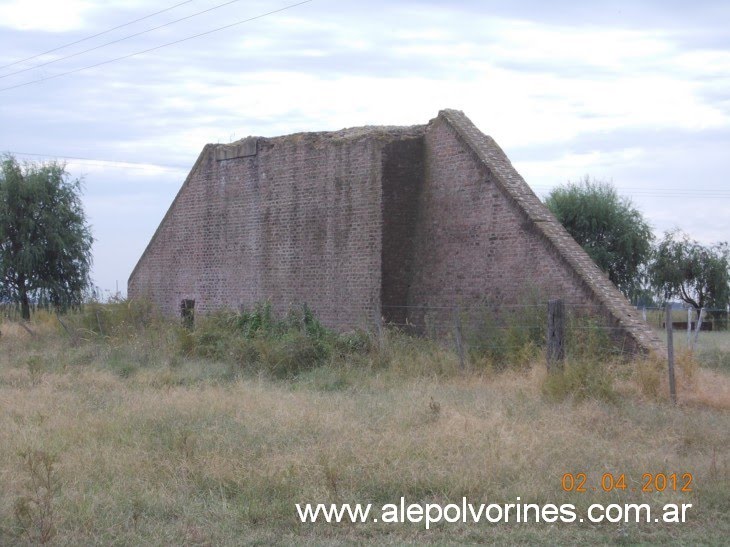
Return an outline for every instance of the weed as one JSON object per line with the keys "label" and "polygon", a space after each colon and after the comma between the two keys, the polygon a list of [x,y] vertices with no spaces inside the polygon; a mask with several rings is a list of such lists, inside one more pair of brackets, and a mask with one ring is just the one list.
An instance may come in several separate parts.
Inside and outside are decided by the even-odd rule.
{"label": "weed", "polygon": [[435,401],[431,396],[429,404],[429,410],[432,418],[434,422],[439,418],[441,411],[441,406],[439,402]]}
{"label": "weed", "polygon": [[323,341],[308,336],[301,332],[292,331],[285,334],[278,338],[266,340],[258,344],[258,351],[260,355],[260,362],[264,370],[277,378],[285,378],[292,377],[303,371],[309,370],[324,363],[328,356],[330,350]]}
{"label": "weed", "polygon": [[693,387],[699,364],[693,352],[685,349],[679,352],[675,357],[675,364],[678,370],[682,374],[682,379],[686,385],[685,387]]}
{"label": "weed", "polygon": [[701,362],[704,365],[725,372],[730,373],[730,352],[727,348],[713,347],[708,348],[702,348],[696,355],[697,360]]}
{"label": "weed", "polygon": [[255,341],[244,337],[236,337],[231,342],[230,354],[236,366],[243,370],[253,370],[261,360],[261,352]]}
{"label": "weed", "polygon": [[501,310],[497,307],[487,305],[472,312],[471,317],[462,318],[461,322],[467,325],[465,340],[469,353],[469,360],[479,367],[500,371],[510,368],[525,369],[543,349],[545,342],[544,315],[542,306],[524,304],[511,309]]}
{"label": "weed", "polygon": [[121,378],[129,378],[139,369],[138,365],[131,359],[129,354],[122,348],[113,348],[107,358],[108,367]]}
{"label": "weed", "polygon": [[336,498],[340,497],[338,488],[341,480],[341,473],[337,467],[329,459],[324,456],[321,456],[321,466],[325,481],[325,484],[329,493]]}
{"label": "weed", "polygon": [[660,389],[662,374],[665,365],[659,358],[647,358],[639,361],[635,364],[634,371],[634,378],[639,390],[642,394],[651,398],[658,398]]}
{"label": "weed", "polygon": [[194,435],[189,429],[182,429],[173,440],[173,446],[176,451],[179,452],[186,461],[192,460],[195,454],[196,448],[196,440]]}
{"label": "weed", "polygon": [[177,352],[184,357],[189,357],[195,354],[195,338],[193,332],[186,328],[179,327],[174,329],[174,332]]}
{"label": "weed", "polygon": [[368,353],[374,350],[374,345],[372,335],[364,330],[357,330],[341,334],[334,339],[333,350],[338,353],[341,357],[356,353],[363,354]]}
{"label": "weed", "polygon": [[616,393],[613,388],[613,378],[606,365],[595,360],[585,359],[572,359],[565,362],[563,368],[547,375],[544,380],[542,388],[544,394],[551,400],[561,401],[571,396],[578,401],[589,399],[596,399],[608,401],[615,401]]}
{"label": "weed", "polygon": [[44,371],[43,364],[41,358],[37,355],[33,355],[27,358],[26,362],[32,386],[36,386],[39,385],[42,379]]}
{"label": "weed", "polygon": [[578,314],[571,314],[568,319],[566,327],[566,356],[577,359],[592,359],[609,357],[616,353],[618,349],[611,337],[612,329],[604,324],[595,317]]}
{"label": "weed", "polygon": [[81,310],[67,316],[72,327],[103,336],[127,336],[132,333],[158,326],[163,321],[151,301],[142,299],[138,300],[129,300],[121,298],[112,298],[108,303],[102,303],[93,301],[85,304]]}
{"label": "weed", "polygon": [[42,450],[28,450],[21,454],[24,469],[27,474],[26,493],[15,500],[14,511],[16,522],[20,535],[25,536],[31,543],[46,544],[56,535],[56,529],[54,507],[54,497],[60,492],[60,484],[57,477],[55,466],[57,462],[56,457]]}

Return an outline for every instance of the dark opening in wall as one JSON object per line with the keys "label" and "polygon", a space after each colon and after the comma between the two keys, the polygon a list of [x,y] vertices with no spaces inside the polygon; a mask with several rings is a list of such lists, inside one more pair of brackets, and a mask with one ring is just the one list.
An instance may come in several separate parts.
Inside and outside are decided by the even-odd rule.
{"label": "dark opening in wall", "polygon": [[182,323],[185,328],[192,329],[194,325],[194,315],[195,299],[182,299],[180,306],[180,311],[181,315]]}

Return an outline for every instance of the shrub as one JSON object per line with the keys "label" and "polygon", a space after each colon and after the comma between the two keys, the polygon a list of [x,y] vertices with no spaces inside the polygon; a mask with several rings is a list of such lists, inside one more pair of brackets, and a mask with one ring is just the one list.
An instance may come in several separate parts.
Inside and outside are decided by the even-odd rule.
{"label": "shrub", "polygon": [[19,532],[32,544],[45,544],[52,540],[56,533],[54,501],[60,490],[60,485],[56,471],[57,457],[41,450],[29,450],[21,454],[24,470],[27,476],[26,490],[24,494],[18,497],[14,503],[14,514]]}
{"label": "shrub", "polygon": [[232,367],[229,372],[234,375],[238,369],[267,373],[278,378],[291,377],[325,363],[336,348],[339,356],[366,347],[363,334],[357,334],[340,336],[324,327],[307,306],[292,308],[282,317],[276,317],[269,303],[255,305],[252,310],[235,312],[228,310],[219,311],[199,319],[193,332],[181,328],[177,335],[177,349],[184,355],[195,355],[229,363]]}
{"label": "shrub", "polygon": [[372,335],[366,331],[362,330],[356,330],[350,332],[344,333],[334,337],[333,344],[333,349],[342,357],[352,354],[365,354],[371,352],[374,347]]}
{"label": "shrub", "polygon": [[478,310],[475,318],[463,320],[461,322],[471,325],[466,331],[465,341],[471,362],[479,363],[495,370],[504,370],[508,368],[524,368],[538,356],[545,344],[545,330],[543,306],[534,303],[503,310],[489,306]]}
{"label": "shrub", "polygon": [[290,331],[280,337],[261,340],[257,345],[258,354],[263,370],[278,378],[288,378],[321,365],[326,361],[329,355],[329,348],[324,341],[310,336],[302,332]]}
{"label": "shrub", "polygon": [[603,324],[595,317],[571,314],[566,323],[565,349],[566,356],[580,360],[589,360],[616,354],[618,349],[611,337],[611,328]]}

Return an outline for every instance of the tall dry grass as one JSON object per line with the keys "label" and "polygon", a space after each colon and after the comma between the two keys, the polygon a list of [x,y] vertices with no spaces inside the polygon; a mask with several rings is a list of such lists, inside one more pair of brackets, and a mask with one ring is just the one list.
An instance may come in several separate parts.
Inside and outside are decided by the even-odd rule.
{"label": "tall dry grass", "polygon": [[[53,463],[53,492],[46,499],[53,545],[89,544],[394,543],[645,543],[720,544],[730,535],[727,448],[730,444],[728,377],[715,369],[679,367],[680,406],[668,404],[660,363],[592,363],[601,370],[593,373],[586,362],[567,363],[566,384],[551,392],[541,359],[525,365],[476,368],[463,373],[453,352],[437,344],[388,332],[382,346],[364,348],[357,338],[351,343],[357,350],[331,351],[325,362],[281,379],[259,367],[240,367],[240,355],[205,356],[193,351],[181,356],[180,332],[161,323],[103,334],[79,322],[80,333],[69,335],[51,317],[31,324],[35,337],[13,324],[0,324],[0,526],[0,544],[37,542],[40,523],[18,517],[18,502],[35,494],[26,454],[45,454]],[[417,525],[301,525],[295,520],[295,502],[393,503],[403,496],[410,502],[450,502],[465,496],[472,502],[572,502],[583,512],[590,503],[648,502],[657,507],[671,501],[694,504],[690,522],[682,524],[582,525],[441,525],[427,532]],[[640,485],[642,473],[694,473],[693,493],[563,492],[559,482],[565,472],[584,472],[595,481],[605,472],[625,474],[631,486]]]}

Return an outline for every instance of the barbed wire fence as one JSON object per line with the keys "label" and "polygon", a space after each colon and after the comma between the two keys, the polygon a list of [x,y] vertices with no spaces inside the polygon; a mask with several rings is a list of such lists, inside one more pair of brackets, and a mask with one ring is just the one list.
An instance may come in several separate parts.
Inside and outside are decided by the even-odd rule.
{"label": "barbed wire fence", "polygon": [[[585,356],[626,359],[647,357],[645,353],[600,305],[587,303],[566,303],[561,300],[514,305],[428,306],[382,306],[383,318],[377,318],[376,330],[380,337],[387,327],[451,342],[463,368],[468,368],[470,364],[486,357],[496,364],[518,361],[521,354],[533,357],[541,353],[546,357],[548,370],[560,369],[565,358]],[[667,346],[666,361],[671,401],[676,404],[677,400],[674,367],[674,331],[686,331],[686,347],[691,353],[696,349],[701,331],[729,331],[730,309],[680,307],[669,302],[665,307],[636,307],[644,321],[659,334],[663,329]],[[388,316],[401,319],[387,321]]]}
{"label": "barbed wire fence", "polygon": [[[549,311],[550,302],[544,301],[528,304],[506,305],[473,304],[469,305],[383,305],[381,313],[375,316],[375,330],[380,337],[387,330],[396,330],[404,333],[424,336],[451,344],[459,357],[462,367],[466,368],[474,361],[486,358],[496,363],[502,362],[523,354],[535,354],[546,351],[550,344],[551,322]],[[619,326],[600,305],[588,303],[579,304],[560,301],[565,308],[562,315],[561,340],[557,343],[564,349],[560,354],[570,357],[589,352],[617,358],[633,358],[643,355],[623,327]]]}
{"label": "barbed wire fence", "polygon": [[[709,331],[730,330],[730,307],[725,308],[701,308],[702,321],[701,330]],[[675,330],[687,328],[694,329],[698,321],[698,317],[697,310],[693,307],[686,305],[678,307],[675,303],[671,308],[672,322]],[[659,329],[665,329],[665,314],[666,306],[635,306],[636,310],[642,314],[643,319],[653,327]]]}

